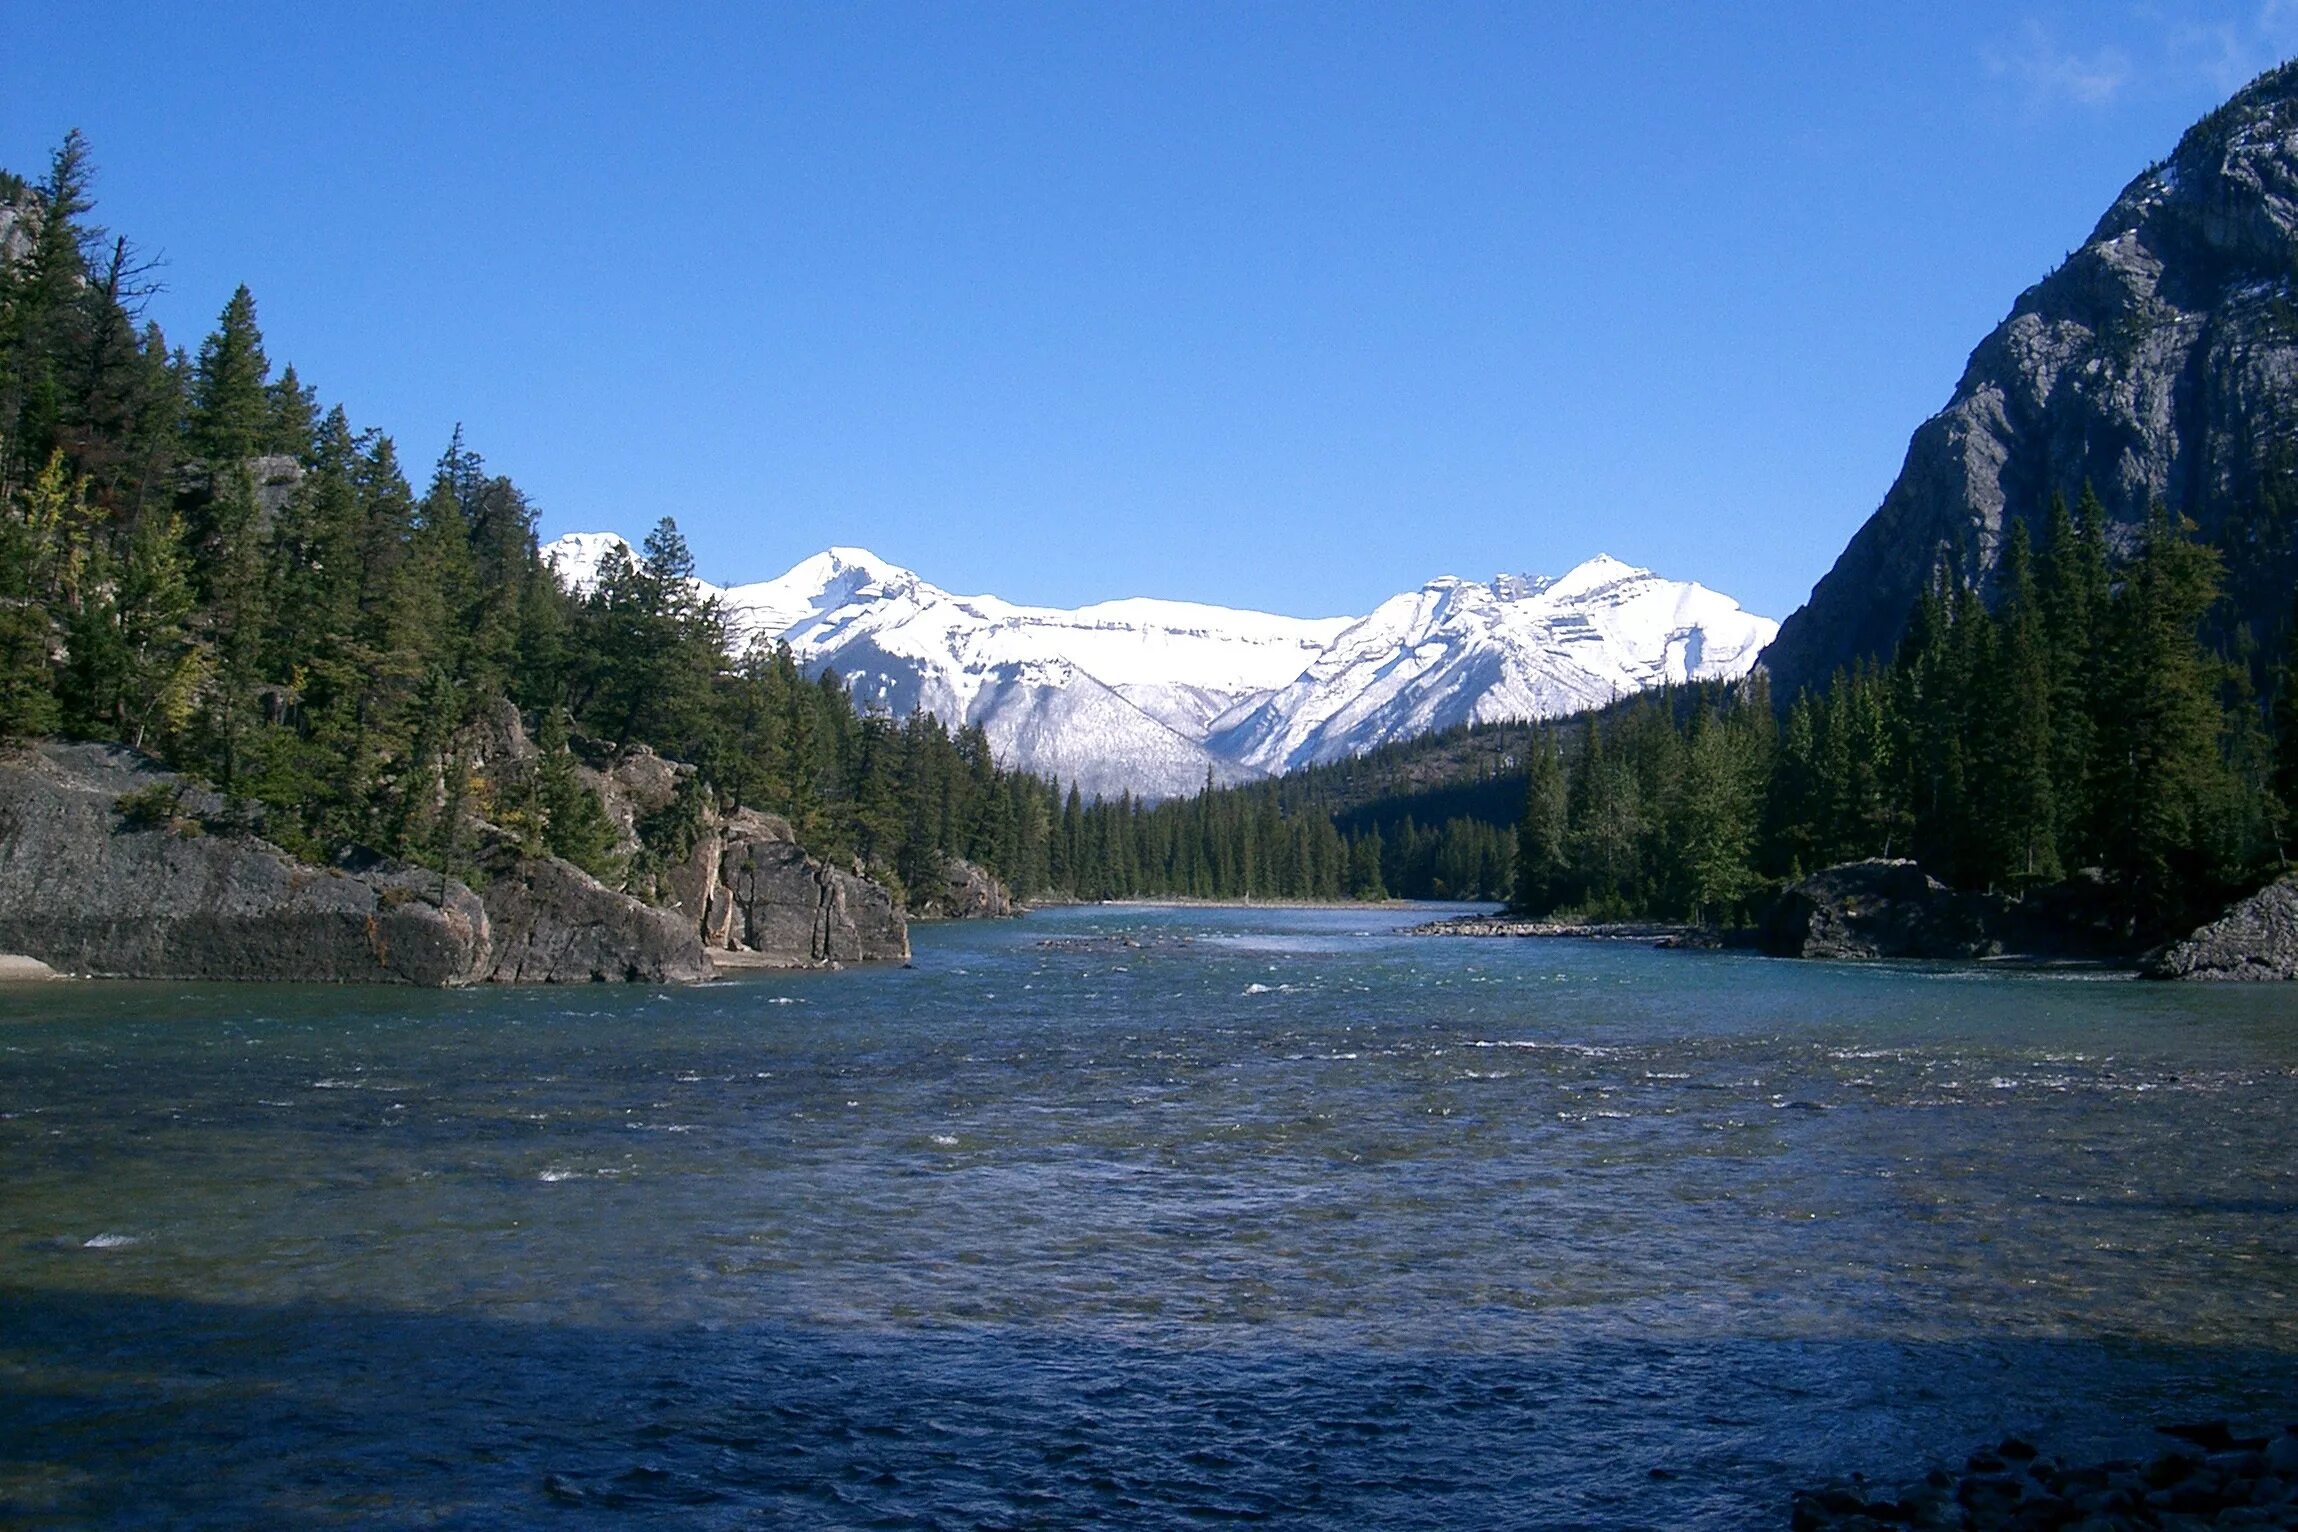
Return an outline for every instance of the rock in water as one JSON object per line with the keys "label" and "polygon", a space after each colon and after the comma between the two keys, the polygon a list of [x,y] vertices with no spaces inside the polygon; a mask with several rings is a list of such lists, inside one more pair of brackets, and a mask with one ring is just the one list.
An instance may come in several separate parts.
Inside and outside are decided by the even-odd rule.
{"label": "rock in water", "polygon": [[2018,299],[2007,318],[1975,349],[1948,405],[1913,434],[1901,473],[1875,512],[1762,656],[1781,704],[1863,657],[1888,657],[1918,593],[1945,556],[1986,589],[2016,522],[2026,522],[2040,548],[2053,494],[2073,505],[2089,483],[2108,515],[2110,543],[2125,547],[2156,501],[2195,520],[2203,536],[2229,547],[2230,620],[2270,632],[2286,610],[2298,558],[2287,543],[2240,530],[2298,423],[2298,327],[2291,320],[2298,268],[2298,63],[2267,73],[2185,133],[2169,158],[2133,179],[2078,251]]}
{"label": "rock in water", "polygon": [[2282,879],[2233,906],[2222,916],[2151,960],[2146,970],[2150,977],[2226,981],[2269,980],[2298,980],[2298,877]]}
{"label": "rock in water", "polygon": [[[488,914],[467,886],[437,874],[381,862],[361,870],[306,865],[248,832],[207,833],[205,819],[224,815],[225,805],[120,746],[47,744],[21,751],[0,765],[0,950],[26,955],[68,972],[119,977],[219,980],[385,981],[437,986],[464,984],[484,976],[489,949]],[[140,813],[122,814],[123,798]]]}
{"label": "rock in water", "polygon": [[635,982],[692,982],[710,978],[714,970],[695,925],[676,912],[651,906],[608,888],[573,865],[555,857],[504,855],[495,860],[483,897],[493,938],[487,978],[504,983]]}
{"label": "rock in water", "polygon": [[1935,958],[1967,959],[1995,955],[2004,950],[2000,932],[2009,919],[2009,902],[1987,895],[1960,893],[1927,876],[1913,860],[1871,859],[1832,867],[1802,880],[1782,893],[1763,917],[1759,933],[1761,949],[1772,955],[1824,959]]}

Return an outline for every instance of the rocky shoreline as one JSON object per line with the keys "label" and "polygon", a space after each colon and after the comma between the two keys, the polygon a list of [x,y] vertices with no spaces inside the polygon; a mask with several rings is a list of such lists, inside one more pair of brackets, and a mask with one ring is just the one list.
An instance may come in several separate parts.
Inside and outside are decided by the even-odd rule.
{"label": "rocky shoreline", "polygon": [[2149,1458],[2122,1458],[2072,1465],[2015,1436],[1969,1456],[1960,1474],[1939,1467],[1914,1485],[1882,1490],[1856,1475],[1845,1483],[1795,1492],[1791,1523],[1796,1532],[1876,1532],[1889,1527],[1932,1529],[2109,1532],[2131,1529],[2242,1527],[2298,1528],[2298,1425],[2252,1435],[2237,1434],[2224,1420],[2157,1428],[2177,1444]]}
{"label": "rocky shoreline", "polygon": [[1756,950],[1772,956],[1843,961],[1952,960],[2044,967],[2112,968],[2151,978],[2212,981],[2298,981],[2298,875],[2270,884],[2182,940],[2149,950],[2116,916],[2104,885],[2079,879],[2017,897],[1950,889],[1908,860],[1873,859],[1831,867],[1793,883],[1776,895],[1750,926],[1737,928],[1643,921],[1611,922],[1489,914],[1453,917],[1404,928],[1404,935],[1555,938],[1643,942],[1657,947]]}
{"label": "rocky shoreline", "polygon": [[[704,813],[683,858],[659,871],[638,898],[560,859],[527,851],[500,828],[474,819],[469,872],[458,877],[357,851],[324,866],[302,861],[261,836],[261,816],[121,746],[43,743],[0,756],[0,955],[0,977],[74,976],[225,981],[382,982],[448,988],[477,983],[701,982],[725,969],[814,967],[909,959],[905,916],[884,886],[806,854],[771,815]],[[623,824],[670,801],[687,769],[641,752],[599,774],[602,798]]]}

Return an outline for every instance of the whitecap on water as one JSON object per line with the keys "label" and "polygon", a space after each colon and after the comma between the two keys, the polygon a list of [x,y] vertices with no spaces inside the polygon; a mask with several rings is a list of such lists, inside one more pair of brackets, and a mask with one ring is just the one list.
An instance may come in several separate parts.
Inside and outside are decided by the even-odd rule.
{"label": "whitecap on water", "polygon": [[1248,985],[1242,993],[1246,995],[1256,995],[1272,993],[1272,987],[1256,982]]}
{"label": "whitecap on water", "polygon": [[930,1137],[930,1142],[937,1147],[946,1148],[954,1148],[958,1146],[959,1140],[955,1135],[945,1134],[935,1134]]}
{"label": "whitecap on water", "polygon": [[117,1233],[100,1233],[82,1241],[83,1248],[92,1249],[109,1249],[125,1247],[137,1243],[136,1237]]}

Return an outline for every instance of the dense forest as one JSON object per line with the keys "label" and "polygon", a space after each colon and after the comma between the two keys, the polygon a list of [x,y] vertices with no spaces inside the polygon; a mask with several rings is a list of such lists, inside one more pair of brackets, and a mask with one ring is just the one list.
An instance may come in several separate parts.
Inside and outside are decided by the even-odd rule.
{"label": "dense forest", "polygon": [[1733,918],[1776,881],[1863,856],[1905,856],[1956,887],[2014,892],[2090,874],[2136,930],[2168,930],[2285,870],[2298,795],[2298,696],[2286,651],[2268,666],[2247,632],[2216,627],[2225,558],[2160,508],[2124,557],[2109,553],[2105,515],[2087,494],[2074,510],[2055,500],[2040,549],[2014,524],[1992,606],[1943,569],[1917,607],[1894,660],[1837,675],[1822,693],[1799,695],[1778,722],[1763,681],[1648,698],[1554,734],[1529,753],[1513,902],[1520,910]]}

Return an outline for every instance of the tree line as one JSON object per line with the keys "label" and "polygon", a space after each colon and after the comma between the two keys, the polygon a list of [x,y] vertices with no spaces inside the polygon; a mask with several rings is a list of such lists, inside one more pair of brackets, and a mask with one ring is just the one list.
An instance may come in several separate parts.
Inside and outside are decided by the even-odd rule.
{"label": "tree line", "polygon": [[2136,929],[2167,929],[2285,870],[2298,791],[2298,687],[2291,684],[2288,624],[2279,661],[2268,667],[2248,631],[2216,626],[2226,560],[2160,506],[2122,554],[2111,549],[2107,516],[2086,489],[2075,508],[2053,499],[2039,550],[2022,522],[2011,526],[1990,604],[1945,562],[1917,604],[1894,658],[1837,674],[1822,692],[1799,695],[1778,722],[1761,675],[1734,686],[1652,696],[1547,735],[1529,752],[1513,904],[1524,911],[1734,919],[1766,888],[1827,865],[1865,857],[1909,856],[1953,886],[2009,892],[2090,876]]}

